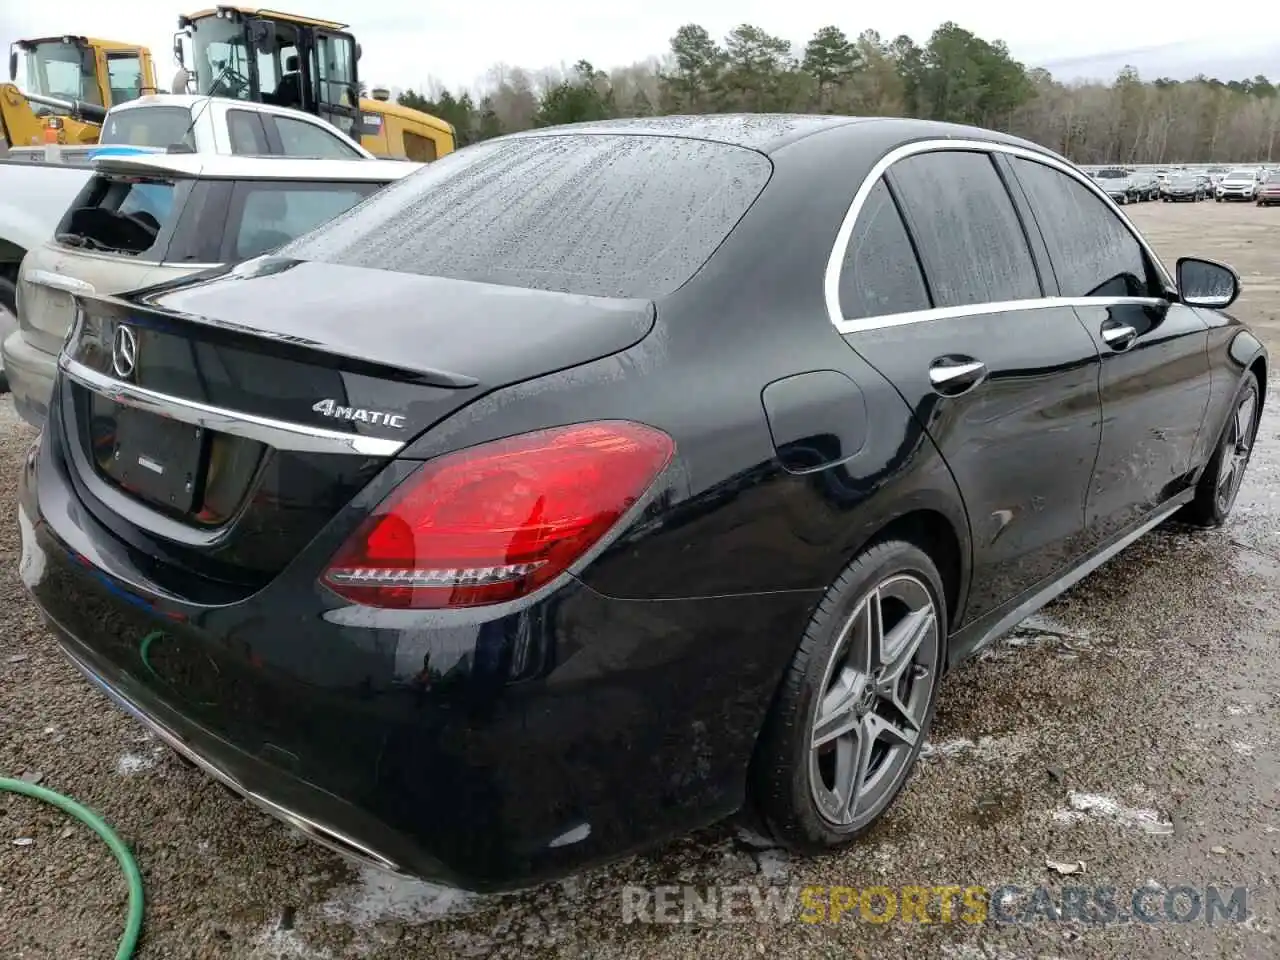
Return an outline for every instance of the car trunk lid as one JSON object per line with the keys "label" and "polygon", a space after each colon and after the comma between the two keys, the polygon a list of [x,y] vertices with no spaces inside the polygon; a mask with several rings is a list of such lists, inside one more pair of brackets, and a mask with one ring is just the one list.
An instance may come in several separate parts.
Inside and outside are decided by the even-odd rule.
{"label": "car trunk lid", "polygon": [[579,296],[269,258],[224,273],[127,298],[80,297],[81,318],[63,354],[56,403],[60,412],[59,438],[79,492],[90,510],[124,539],[235,594],[262,586],[279,571],[416,435],[492,389],[597,359],[625,349],[645,336],[655,319],[652,302]]}

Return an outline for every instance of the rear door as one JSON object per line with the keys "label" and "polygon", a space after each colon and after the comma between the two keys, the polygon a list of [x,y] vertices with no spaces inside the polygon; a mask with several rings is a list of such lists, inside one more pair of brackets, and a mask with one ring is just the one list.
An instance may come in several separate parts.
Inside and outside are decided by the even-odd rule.
{"label": "rear door", "polygon": [[1088,536],[1093,546],[1113,538],[1188,486],[1195,464],[1197,443],[1211,395],[1207,326],[1194,309],[1172,301],[1171,287],[1128,223],[1081,181],[1060,169],[1028,159],[1011,158],[1010,164],[1029,201],[1050,255],[1062,296],[1070,299],[1101,355],[1100,387],[1104,416],[1100,450],[1087,507]]}
{"label": "rear door", "polygon": [[974,619],[1064,569],[1080,552],[1086,494],[1099,442],[1098,350],[1072,309],[1045,298],[1037,263],[1017,210],[991,157],[985,152],[938,150],[910,156],[895,163],[871,192],[856,222],[840,278],[841,330],[852,347],[886,376],[911,406],[948,463],[964,499],[972,533],[974,573],[964,623]]}

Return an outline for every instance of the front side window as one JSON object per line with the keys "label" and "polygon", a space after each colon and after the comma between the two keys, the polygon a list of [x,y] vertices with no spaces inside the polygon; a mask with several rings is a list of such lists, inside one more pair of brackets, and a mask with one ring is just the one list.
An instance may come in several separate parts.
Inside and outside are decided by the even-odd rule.
{"label": "front side window", "polygon": [[918,250],[935,306],[940,308],[1041,298],[1042,293],[1037,272],[1018,213],[988,154],[978,152],[940,151],[913,155],[893,165],[888,175],[903,208],[907,223]]}
{"label": "front side window", "polygon": [[243,182],[237,186],[233,209],[240,209],[239,216],[229,218],[228,228],[230,244],[227,259],[237,261],[251,258],[270,251],[312,230],[351,208],[383,185],[375,183],[302,183],[283,181]]}
{"label": "front side window", "polygon": [[1145,254],[1133,233],[1102,199],[1072,177],[1045,164],[1020,158],[1011,158],[1012,166],[1028,200],[1049,253],[1058,281],[1061,295],[1065,297],[1145,297],[1151,295],[1150,271]]}
{"label": "front side window", "polygon": [[274,118],[284,156],[313,158],[360,159],[361,154],[344,141],[318,124],[282,116]]}
{"label": "front side window", "polygon": [[845,254],[840,279],[840,306],[844,319],[859,319],[928,309],[931,305],[918,260],[894,200],[882,178],[873,188],[859,214]]}
{"label": "front side window", "polygon": [[107,53],[107,64],[112,106],[136,99],[142,95],[143,78],[140,57],[135,51],[126,53]]}

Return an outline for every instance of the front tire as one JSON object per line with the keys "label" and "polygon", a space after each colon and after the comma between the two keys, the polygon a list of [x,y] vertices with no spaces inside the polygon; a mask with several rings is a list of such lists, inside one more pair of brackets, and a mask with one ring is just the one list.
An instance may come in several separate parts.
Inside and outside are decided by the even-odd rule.
{"label": "front tire", "polygon": [[1218,444],[1198,483],[1194,500],[1183,509],[1181,519],[1198,526],[1211,528],[1221,526],[1230,514],[1238,495],[1256,438],[1261,412],[1261,390],[1256,374],[1250,371],[1238,391]]}
{"label": "front tire", "polygon": [[828,590],[808,626],[784,678],[759,743],[752,770],[752,794],[766,827],[783,845],[801,854],[817,853],[849,844],[868,829],[896,799],[912,772],[933,718],[947,632],[947,618],[941,577],[929,556],[908,541],[888,540],[873,545],[856,558]]}

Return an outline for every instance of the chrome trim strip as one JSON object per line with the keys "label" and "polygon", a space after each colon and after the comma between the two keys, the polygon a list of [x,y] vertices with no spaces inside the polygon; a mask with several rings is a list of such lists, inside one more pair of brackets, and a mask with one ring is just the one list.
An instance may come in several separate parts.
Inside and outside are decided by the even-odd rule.
{"label": "chrome trim strip", "polygon": [[[939,308],[867,318],[845,319],[840,308],[839,287],[844,258],[858,217],[870,193],[883,174],[896,162],[923,153],[946,151],[1000,153],[1044,164],[1072,177],[1099,197],[1126,226],[1155,265],[1158,272],[1169,288],[1177,289],[1173,279],[1154,251],[1128,218],[1100,186],[1067,162],[1054,156],[1018,146],[990,141],[958,139],[931,139],[904,144],[890,151],[875,164],[860,185],[839,227],[824,273],[824,298],[830,322],[843,334],[932,320],[1014,310],[1081,305],[1081,299],[1059,297]],[[1119,298],[1114,302],[1163,304],[1168,301],[1157,298]],[[1104,305],[1111,302],[1109,298],[1081,298],[1090,305]]]}
{"label": "chrome trim strip", "polygon": [[77,362],[64,353],[58,358],[59,369],[73,381],[116,402],[205,428],[263,443],[275,449],[299,452],[355,454],[369,456],[395,456],[405,445],[399,440],[364,436],[293,423],[225,409],[165,394],[114,379]]}
{"label": "chrome trim strip", "polygon": [[1175,513],[1186,503],[1194,499],[1194,487],[1180,494],[1135,529],[1082,563],[1021,604],[991,627],[973,647],[970,655],[975,654],[993,641],[1011,630],[1030,616],[1102,566]]}
{"label": "chrome trim strip", "polygon": [[234,777],[194,750],[177,734],[148,714],[111,686],[59,639],[57,646],[66,659],[119,708],[140,723],[172,749],[192,763],[204,773],[268,814],[305,834],[309,838],[346,857],[396,873],[402,873],[401,868],[392,860],[339,831],[304,816],[245,787]]}
{"label": "chrome trim strip", "polygon": [[839,333],[845,334],[943,319],[951,319],[1009,312],[1059,308],[1104,308],[1122,305],[1156,307],[1167,307],[1169,302],[1160,298],[1132,297],[1081,298],[1045,297],[1035,299],[982,303],[893,314],[885,314],[870,318],[841,319],[834,324]]}
{"label": "chrome trim strip", "polygon": [[23,279],[30,283],[62,291],[74,295],[83,294],[92,295],[96,292],[93,284],[49,271],[33,269],[23,273]]}

